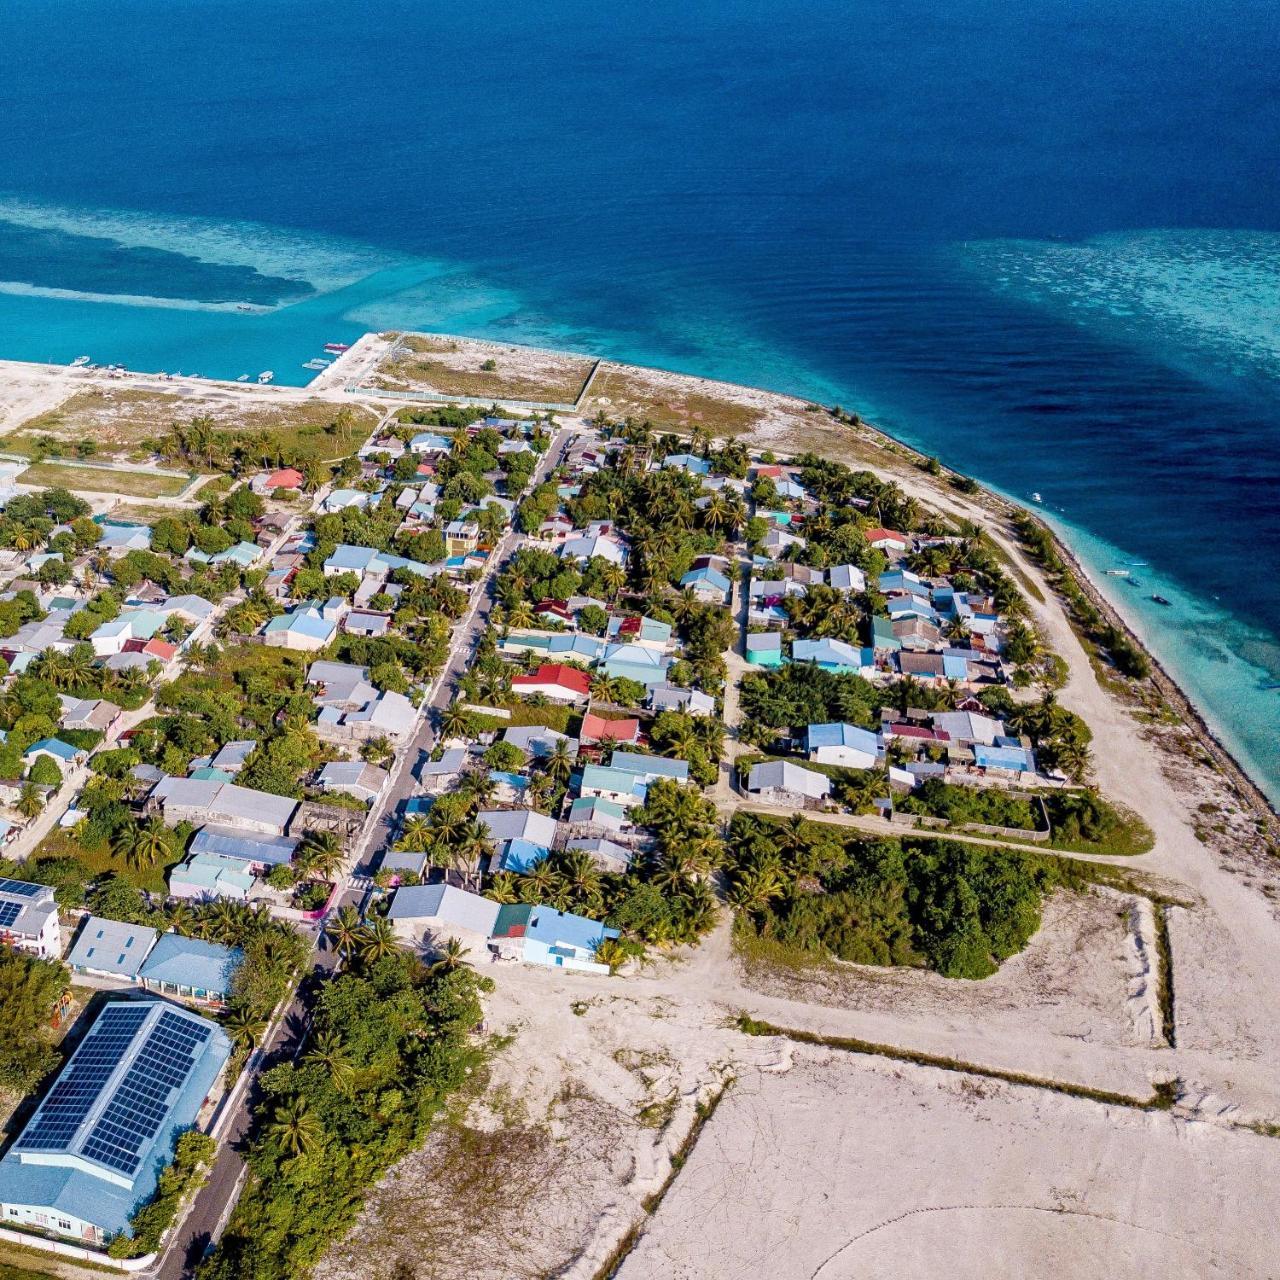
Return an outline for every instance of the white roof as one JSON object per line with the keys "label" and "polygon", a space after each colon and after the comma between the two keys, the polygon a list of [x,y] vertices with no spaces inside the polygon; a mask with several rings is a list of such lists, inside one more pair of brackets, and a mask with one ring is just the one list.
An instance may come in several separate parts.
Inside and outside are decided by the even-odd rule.
{"label": "white roof", "polygon": [[748,791],[781,790],[814,798],[826,796],[830,791],[830,780],[825,775],[803,768],[788,761],[768,761],[757,764],[751,769],[747,786]]}
{"label": "white roof", "polygon": [[392,920],[411,920],[438,921],[488,937],[492,932],[500,909],[499,904],[475,894],[448,885],[436,884],[424,886],[404,886],[396,891],[387,917]]}
{"label": "white roof", "polygon": [[558,825],[554,819],[529,810],[490,810],[477,813],[478,820],[488,828],[490,839],[500,843],[508,840],[519,839],[526,840],[541,847],[550,849],[553,845]]}

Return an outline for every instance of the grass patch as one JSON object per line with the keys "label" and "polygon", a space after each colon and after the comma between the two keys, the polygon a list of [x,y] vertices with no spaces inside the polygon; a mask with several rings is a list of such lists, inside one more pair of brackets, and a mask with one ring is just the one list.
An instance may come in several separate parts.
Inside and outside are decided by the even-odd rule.
{"label": "grass patch", "polygon": [[1172,954],[1167,915],[1169,904],[1152,900],[1155,925],[1155,945],[1157,968],[1159,1003],[1162,1033],[1169,1047],[1176,1048],[1176,1020]]}
{"label": "grass patch", "polygon": [[122,470],[99,467],[68,465],[52,462],[38,462],[27,468],[19,477],[20,483],[42,487],[60,487],[74,491],[109,492],[144,498],[152,497],[173,497],[182,493],[190,483],[190,477],[161,474],[151,471]]}
{"label": "grass patch", "polygon": [[803,1030],[779,1027],[741,1013],[736,1020],[737,1029],[748,1035],[781,1037],[795,1042],[814,1045],[860,1055],[873,1056],[1040,1089],[1103,1104],[1143,1111],[1168,1111],[1176,1104],[1180,1086],[1176,1079],[1157,1082],[1149,1096],[1144,1098],[1103,1089],[975,1064],[956,1059],[853,1038],[824,1036]]}
{"label": "grass patch", "polygon": [[168,872],[181,861],[186,854],[180,852],[170,860],[153,866],[137,867],[131,866],[105,843],[98,845],[84,845],[68,830],[55,827],[41,842],[32,856],[35,861],[66,857],[75,858],[83,864],[93,880],[109,874],[115,874],[138,889],[164,895],[167,891]]}

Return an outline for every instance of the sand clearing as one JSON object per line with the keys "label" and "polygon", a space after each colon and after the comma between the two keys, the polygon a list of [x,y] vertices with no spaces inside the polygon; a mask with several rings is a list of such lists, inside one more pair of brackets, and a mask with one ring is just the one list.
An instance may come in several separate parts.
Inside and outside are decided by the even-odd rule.
{"label": "sand clearing", "polygon": [[871,1280],[875,1278],[975,1280],[1036,1276],[1097,1280],[1218,1276],[1238,1279],[1275,1275],[1280,1233],[1272,1208],[1274,1182],[1280,1174],[1280,1142],[1159,1115],[1138,1113],[924,1068],[902,1067],[821,1050],[797,1049],[795,1065],[786,1075],[745,1077],[730,1091],[638,1245],[619,1271],[621,1280]]}

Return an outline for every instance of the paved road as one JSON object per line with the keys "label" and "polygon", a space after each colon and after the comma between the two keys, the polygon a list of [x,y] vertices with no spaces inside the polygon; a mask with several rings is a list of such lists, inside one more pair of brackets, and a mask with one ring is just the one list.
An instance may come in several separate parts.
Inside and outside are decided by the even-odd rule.
{"label": "paved road", "polygon": [[[398,757],[391,780],[369,822],[357,855],[355,874],[371,875],[380,851],[394,839],[402,803],[416,791],[419,770],[435,746],[438,714],[453,700],[457,681],[472,659],[479,637],[488,626],[489,616],[496,601],[496,580],[524,537],[510,530],[499,542],[480,581],[474,589],[472,605],[457,625],[451,644],[449,660],[429,692],[417,732],[407,748]],[[542,483],[561,461],[574,432],[567,427],[558,432],[535,471],[530,488]]]}

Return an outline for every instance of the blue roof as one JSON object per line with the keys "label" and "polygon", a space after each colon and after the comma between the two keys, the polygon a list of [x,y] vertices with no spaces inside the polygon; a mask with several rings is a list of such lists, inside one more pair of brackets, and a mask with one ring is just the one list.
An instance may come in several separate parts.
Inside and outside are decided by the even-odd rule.
{"label": "blue roof", "polygon": [[809,724],[807,731],[807,741],[809,750],[832,746],[844,746],[878,755],[879,745],[877,736],[868,730],[844,723]]}
{"label": "blue roof", "polygon": [[615,750],[612,755],[610,765],[613,770],[622,770],[640,776],[648,775],[669,778],[683,781],[688,778],[689,768],[688,762],[663,757],[642,755],[623,751]]}
{"label": "blue roof", "polygon": [[596,797],[580,797],[571,805],[570,822],[590,822],[596,814],[601,813],[623,823],[627,820],[627,811],[616,802]]}
{"label": "blue roof", "polygon": [[705,583],[720,591],[727,593],[730,589],[730,580],[721,572],[711,567],[705,567],[686,573],[680,580],[680,586],[690,586]]}
{"label": "blue roof", "polygon": [[206,853],[267,865],[288,864],[299,841],[297,837],[271,836],[215,826],[205,826],[196,833],[190,846],[191,854]]}
{"label": "blue roof", "polygon": [[663,467],[678,467],[698,475],[709,475],[712,467],[710,461],[691,454],[685,453],[665,456]]}
{"label": "blue roof", "polygon": [[73,761],[78,753],[78,749],[56,738],[43,738],[30,746],[24,754],[24,759],[41,753],[48,753],[68,762]]}
{"label": "blue roof", "polygon": [[1029,753],[1022,747],[1006,747],[975,744],[973,750],[975,761],[980,767],[991,767],[1022,771],[1029,771],[1031,767]]}
{"label": "blue roof", "polygon": [[519,873],[525,872],[549,856],[549,850],[531,841],[523,839],[511,839],[503,845],[497,860],[499,869]]}
{"label": "blue roof", "polygon": [[529,779],[521,774],[497,770],[490,770],[488,777],[497,784],[505,784],[520,790],[528,787]]}
{"label": "blue roof", "polygon": [[336,633],[337,625],[335,621],[324,618],[310,609],[303,608],[289,614],[279,615],[270,620],[265,629],[265,633],[289,632],[327,642]]}
{"label": "blue roof", "polygon": [[583,768],[580,786],[582,790],[595,789],[638,796],[644,796],[644,784],[635,773],[621,768],[614,768],[595,765],[588,765]]}
{"label": "blue roof", "polygon": [[630,679],[647,686],[664,683],[666,663],[661,666],[643,665],[631,662],[610,659],[605,662],[604,669],[607,676],[612,679]]}
{"label": "blue roof", "polygon": [[208,766],[202,766],[191,770],[188,776],[195,780],[204,780],[224,782],[234,782],[234,775],[224,770]]}
{"label": "blue roof", "polygon": [[242,950],[166,932],[160,938],[144,962],[139,975],[144,982],[163,982],[204,991],[212,995],[223,996],[229,992],[234,971],[243,958]]}
{"label": "blue roof", "polygon": [[609,928],[594,920],[571,913],[559,911],[547,906],[531,906],[525,928],[524,937],[552,945],[560,943],[591,950],[604,938],[614,938],[620,935],[618,930]]}
{"label": "blue roof", "polygon": [[859,648],[835,639],[825,638],[816,640],[796,640],[792,646],[792,659],[797,662],[810,661],[824,667],[834,667],[855,670],[874,665],[874,654],[872,650]]}
{"label": "blue roof", "polygon": [[47,1209],[97,1226],[107,1235],[129,1230],[129,1216],[154,1193],[161,1167],[169,1161],[177,1135],[195,1122],[201,1105],[230,1054],[230,1039],[213,1021],[159,1000],[111,1002],[102,1010],[0,1165],[0,1201]]}

